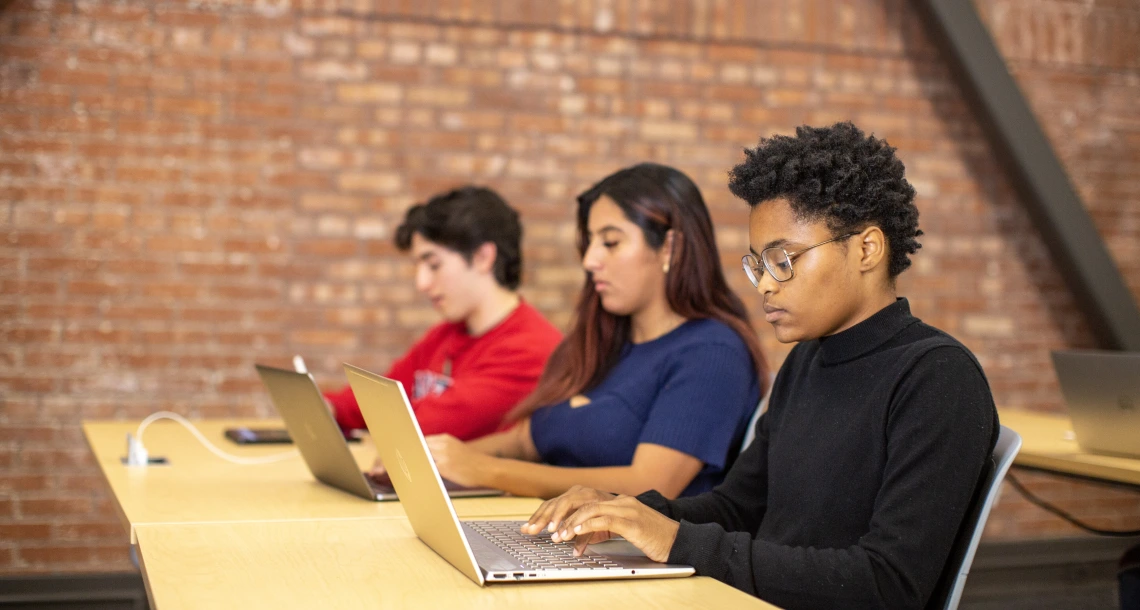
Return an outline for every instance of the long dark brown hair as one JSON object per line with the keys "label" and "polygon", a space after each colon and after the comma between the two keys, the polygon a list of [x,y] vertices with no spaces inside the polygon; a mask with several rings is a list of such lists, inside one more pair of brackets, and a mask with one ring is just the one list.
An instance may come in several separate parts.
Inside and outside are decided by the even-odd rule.
{"label": "long dark brown hair", "polygon": [[[578,251],[583,258],[588,247],[588,218],[591,207],[602,195],[606,195],[621,208],[626,218],[640,227],[647,244],[654,249],[662,248],[668,231],[673,230],[672,250],[665,289],[668,302],[673,311],[687,319],[716,319],[732,328],[746,344],[758,374],[762,395],[766,392],[769,368],[743,303],[729,288],[724,276],[709,212],[698,188],[685,174],[671,167],[643,162],[612,174],[578,196]],[[611,314],[604,309],[588,273],[576,307],[572,329],[552,354],[535,390],[520,402],[508,418],[513,421],[524,418],[541,406],[555,404],[597,386],[618,362],[623,346],[630,341],[631,326],[630,317]]]}

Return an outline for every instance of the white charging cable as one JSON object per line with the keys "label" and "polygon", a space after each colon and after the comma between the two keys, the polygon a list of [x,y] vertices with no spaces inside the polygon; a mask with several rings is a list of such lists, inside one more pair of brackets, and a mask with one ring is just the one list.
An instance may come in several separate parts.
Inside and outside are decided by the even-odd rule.
{"label": "white charging cable", "polygon": [[168,419],[176,421],[188,429],[206,448],[219,457],[232,463],[243,465],[256,465],[272,463],[299,456],[299,451],[295,449],[287,452],[255,457],[245,457],[229,454],[217,447],[208,439],[186,418],[176,413],[167,411],[161,411],[152,414],[145,418],[139,426],[133,439],[128,434],[128,464],[145,466],[148,461],[148,453],[142,443],[143,433],[150,424],[160,419]]}

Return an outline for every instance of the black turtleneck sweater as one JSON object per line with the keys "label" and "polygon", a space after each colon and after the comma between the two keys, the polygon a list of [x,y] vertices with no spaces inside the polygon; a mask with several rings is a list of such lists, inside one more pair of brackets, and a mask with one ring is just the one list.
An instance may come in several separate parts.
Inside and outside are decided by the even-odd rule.
{"label": "black turtleneck sweater", "polygon": [[655,491],[640,495],[641,502],[682,523],[668,561],[695,566],[697,571],[785,608],[922,608],[930,599],[998,434],[997,412],[981,367],[969,351],[955,339],[912,316],[906,299],[899,299],[866,320],[836,335],[797,344],[776,376],[767,412],[758,420],[755,441],[737,459],[723,483],[706,494],[669,501]]}

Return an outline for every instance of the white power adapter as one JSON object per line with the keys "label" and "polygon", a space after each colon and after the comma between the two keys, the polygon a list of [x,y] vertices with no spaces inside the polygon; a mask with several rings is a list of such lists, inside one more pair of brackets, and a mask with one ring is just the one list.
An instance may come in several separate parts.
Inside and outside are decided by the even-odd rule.
{"label": "white power adapter", "polygon": [[127,435],[127,456],[125,462],[127,466],[147,466],[149,463],[149,455],[147,450],[142,443],[140,439],[129,433]]}

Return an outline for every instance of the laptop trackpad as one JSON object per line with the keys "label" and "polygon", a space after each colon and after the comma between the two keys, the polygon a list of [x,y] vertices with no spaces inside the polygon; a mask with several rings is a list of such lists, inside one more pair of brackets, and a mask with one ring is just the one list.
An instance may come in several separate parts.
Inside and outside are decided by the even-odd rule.
{"label": "laptop trackpad", "polygon": [[610,540],[587,546],[588,551],[593,553],[614,556],[645,557],[645,554],[623,538],[618,540]]}

